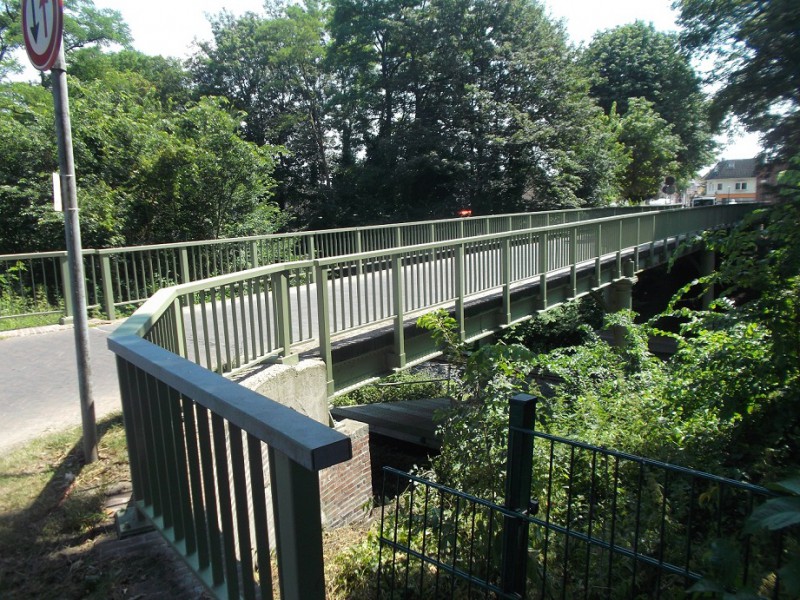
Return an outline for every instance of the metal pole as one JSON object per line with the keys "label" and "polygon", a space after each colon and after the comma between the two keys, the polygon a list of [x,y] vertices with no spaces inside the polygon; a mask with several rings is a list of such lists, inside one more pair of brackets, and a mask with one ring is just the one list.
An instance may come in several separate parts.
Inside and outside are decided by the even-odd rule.
{"label": "metal pole", "polygon": [[[507,453],[506,489],[505,508],[515,512],[528,515],[535,513],[537,504],[531,499],[532,481],[533,447],[534,441],[532,432],[535,425],[536,400],[533,396],[520,393],[511,398],[509,410],[509,439]],[[520,514],[519,517],[505,516],[502,543],[502,587],[504,592],[510,592],[520,598],[526,598],[527,561],[529,537],[529,522]]]}
{"label": "metal pole", "polygon": [[52,69],[52,80],[61,185],[65,193],[64,217],[65,221],[65,234],[68,257],[74,313],[74,330],[82,422],[84,459],[87,464],[97,460],[97,433],[94,402],[91,381],[91,369],[89,349],[88,324],[84,274],[77,197],[66,72],[63,45]]}

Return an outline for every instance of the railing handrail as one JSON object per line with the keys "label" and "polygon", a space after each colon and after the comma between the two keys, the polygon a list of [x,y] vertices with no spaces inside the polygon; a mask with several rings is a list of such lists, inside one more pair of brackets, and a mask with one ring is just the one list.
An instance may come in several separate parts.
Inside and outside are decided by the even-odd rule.
{"label": "railing handrail", "polygon": [[[576,228],[594,226],[612,222],[618,222],[643,218],[645,215],[638,213],[637,214],[602,217],[580,221],[500,232],[417,244],[399,246],[380,250],[375,250],[358,253],[343,254],[313,260],[315,265],[324,266],[336,263],[383,257],[413,253],[418,251],[435,250],[470,243],[476,243],[501,240],[525,235],[546,233]],[[677,211],[677,209],[657,211],[659,215]]]}
{"label": "railing handrail", "polygon": [[350,458],[350,439],[333,429],[263,396],[139,337],[122,328],[109,335],[108,346],[117,355],[217,414],[226,420],[282,453],[310,471],[318,471]]}
{"label": "railing handrail", "polygon": [[[678,209],[658,207],[591,207],[563,209],[530,213],[526,212],[476,216],[465,218],[434,219],[423,221],[411,221],[387,224],[276,233],[213,239],[113,247],[96,249],[87,247],[82,250],[82,255],[103,255],[128,252],[186,248],[207,245],[217,245],[275,239],[306,237],[323,234],[341,233],[400,228],[408,228],[426,225],[436,225],[483,220],[491,221],[532,215],[563,214],[607,210],[641,211],[634,213],[661,212]],[[66,256],[65,250],[39,252],[0,254],[0,260],[12,260],[17,257],[24,258],[41,258]]]}

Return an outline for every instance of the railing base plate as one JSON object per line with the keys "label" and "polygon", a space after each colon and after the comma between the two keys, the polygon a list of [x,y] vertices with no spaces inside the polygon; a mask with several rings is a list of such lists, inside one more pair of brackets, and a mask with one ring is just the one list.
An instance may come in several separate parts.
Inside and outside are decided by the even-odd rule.
{"label": "railing base plate", "polygon": [[151,523],[143,517],[136,507],[132,506],[125,509],[118,511],[115,516],[115,522],[118,539],[123,539],[152,531],[155,529]]}

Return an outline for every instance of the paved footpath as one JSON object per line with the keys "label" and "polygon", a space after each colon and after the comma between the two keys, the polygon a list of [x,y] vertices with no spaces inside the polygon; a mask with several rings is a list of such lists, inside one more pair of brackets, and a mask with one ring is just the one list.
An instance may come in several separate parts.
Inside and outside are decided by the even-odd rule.
{"label": "paved footpath", "polygon": [[[48,432],[62,430],[81,424],[80,399],[78,383],[74,333],[72,326],[49,327],[11,332],[0,332],[0,452]],[[120,397],[114,355],[106,347],[106,338],[122,321],[94,324],[89,328],[90,356],[96,416],[98,420],[109,413],[121,410]]]}

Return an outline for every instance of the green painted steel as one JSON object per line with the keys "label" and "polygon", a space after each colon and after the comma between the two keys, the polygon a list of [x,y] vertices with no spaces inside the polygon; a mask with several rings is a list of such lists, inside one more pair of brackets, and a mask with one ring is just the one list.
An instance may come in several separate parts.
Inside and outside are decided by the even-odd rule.
{"label": "green painted steel", "polygon": [[[279,578],[282,598],[324,598],[324,583],[318,471],[351,458],[350,438],[242,387],[175,354],[177,336],[168,334],[169,322],[174,326],[168,290],[163,290],[109,338],[109,347],[116,353],[136,508],[141,517],[156,527],[216,597],[239,598],[272,597],[267,495],[273,498]],[[157,339],[172,349],[163,348],[140,337],[160,327]],[[266,476],[262,456],[267,453],[271,494],[265,488]],[[156,317],[150,310],[165,298],[167,308]]]}
{"label": "green painted steel", "polygon": [[[215,240],[83,251],[88,308],[113,320],[122,311],[138,306],[160,288],[278,263],[359,253],[529,228],[553,222],[565,223],[603,216],[638,213],[654,209],[647,207],[619,207],[615,208],[575,209],[543,213],[531,213],[420,222]],[[70,318],[69,294],[64,292],[69,280],[65,270],[66,252],[46,252],[27,254],[0,255],[0,297],[13,297],[14,302],[0,303],[0,319],[41,314],[60,314]]]}
{"label": "green painted steel", "polygon": [[[637,263],[642,252],[663,254],[668,246],[708,228],[731,225],[753,207],[737,205],[628,215],[450,240],[270,265],[170,287],[169,300],[150,311],[151,302],[144,304],[152,324],[143,335],[157,344],[222,375],[265,361],[292,362],[300,352],[319,350],[328,367],[332,394],[358,382],[343,376],[333,351],[336,341],[370,327],[391,327],[393,337],[391,356],[384,357],[385,369],[402,368],[419,357],[409,353],[406,337],[409,319],[438,307],[453,311],[464,339],[474,339],[564,301],[600,287],[621,276],[623,255]],[[468,332],[466,306],[490,294],[502,297],[497,321]],[[516,289],[538,282],[537,303],[521,317]],[[560,290],[550,293],[551,279],[562,273],[570,279],[566,294]],[[587,286],[584,273],[588,268],[594,280]],[[152,299],[165,297],[159,292]]]}
{"label": "green painted steel", "polygon": [[[221,376],[262,361],[293,361],[300,352],[318,349],[326,363],[329,396],[351,384],[415,362],[436,351],[418,335],[409,335],[414,317],[439,306],[454,311],[462,339],[474,339],[623,276],[623,260],[648,260],[703,230],[731,225],[753,208],[736,205],[648,213],[638,212],[582,221],[569,220],[581,211],[446,222],[440,231],[435,224],[330,232],[312,238],[316,258],[279,262],[158,289],[108,340],[117,360],[136,505],[218,597],[254,597],[257,586],[264,597],[271,597],[263,452],[266,447],[276,516],[276,539],[282,598],[324,598],[319,510],[318,470],[350,458],[350,442],[346,437]],[[129,265],[138,289],[153,289],[177,272],[211,273],[235,267],[235,261],[210,253],[199,255],[186,245],[170,260],[163,260],[158,250],[144,250],[127,260],[99,262],[105,278]],[[387,347],[341,361],[337,341],[369,327],[384,327],[391,339]],[[493,298],[499,302],[488,317],[475,302]],[[256,241],[249,239],[241,261],[254,261]],[[288,242],[277,248],[275,256],[287,257]],[[536,297],[527,291],[531,283],[540,285]],[[256,563],[264,576],[253,576]],[[552,284],[562,277],[567,286]],[[463,234],[464,238],[435,238]],[[259,263],[267,255],[258,250]]]}

